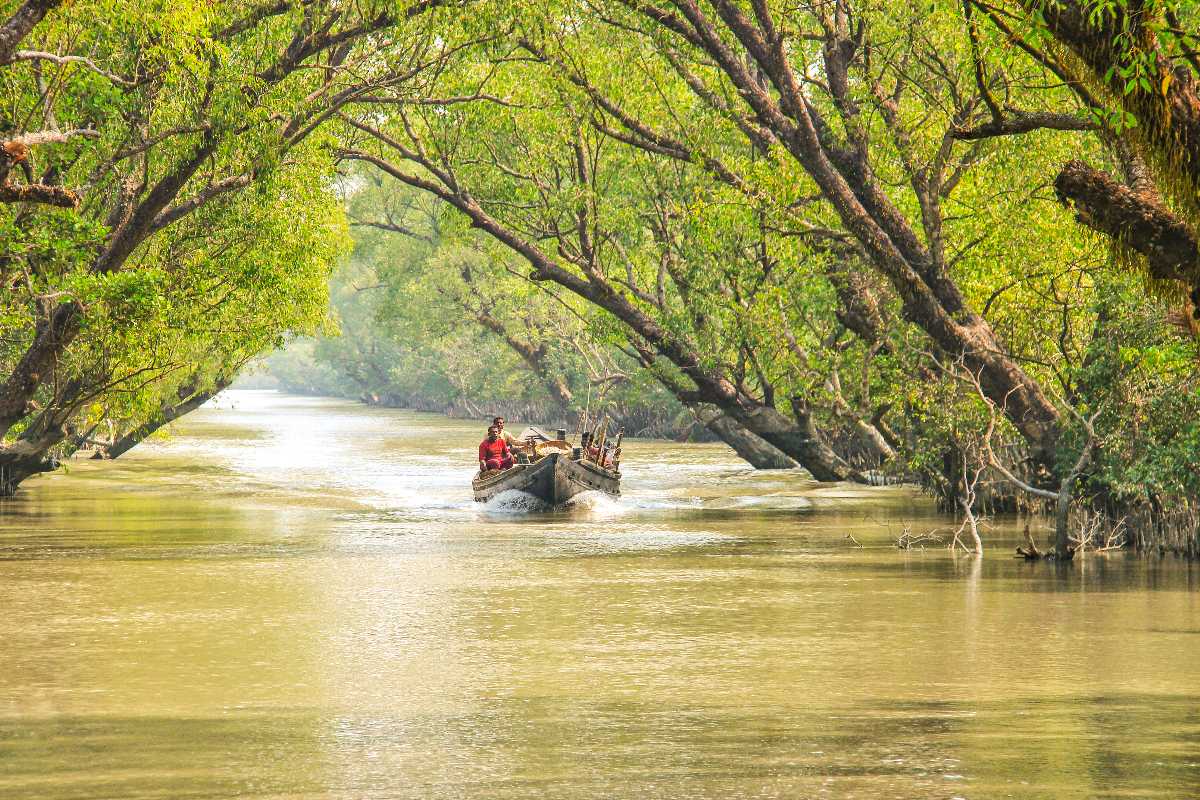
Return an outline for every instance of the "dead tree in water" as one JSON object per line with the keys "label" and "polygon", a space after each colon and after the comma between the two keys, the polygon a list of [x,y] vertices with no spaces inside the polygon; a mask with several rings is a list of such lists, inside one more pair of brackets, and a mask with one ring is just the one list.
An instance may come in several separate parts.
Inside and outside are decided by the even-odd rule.
{"label": "dead tree in water", "polygon": [[1097,439],[1093,424],[1100,414],[1099,410],[1086,418],[1067,403],[1067,409],[1083,428],[1086,438],[1075,463],[1071,469],[1060,481],[1058,491],[1052,491],[1034,486],[1018,477],[994,454],[993,439],[1000,412],[993,401],[984,394],[978,376],[967,371],[970,380],[988,412],[988,423],[980,441],[980,448],[988,466],[994,469],[1014,486],[1032,496],[1055,502],[1055,557],[1061,560],[1070,560],[1075,552],[1069,537],[1069,520],[1075,486],[1090,466]]}
{"label": "dead tree in water", "polygon": [[[977,462],[971,468],[964,457],[962,465],[961,485],[963,490],[959,493],[958,502],[963,514],[963,520],[954,534],[949,546],[952,550],[960,546],[976,555],[982,555],[983,547],[979,529],[981,521],[975,512],[976,490],[981,477],[987,468],[986,464]],[[969,534],[973,548],[968,548],[962,541],[963,533]]]}

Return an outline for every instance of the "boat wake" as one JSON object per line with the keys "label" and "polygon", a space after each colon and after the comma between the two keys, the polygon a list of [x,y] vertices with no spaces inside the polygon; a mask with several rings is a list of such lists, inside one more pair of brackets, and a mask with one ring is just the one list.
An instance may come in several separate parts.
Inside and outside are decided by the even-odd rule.
{"label": "boat wake", "polygon": [[498,494],[483,504],[483,510],[490,513],[508,513],[515,514],[536,512],[548,510],[549,506],[542,500],[530,494],[518,490],[510,489]]}
{"label": "boat wake", "polygon": [[597,491],[588,491],[575,496],[564,505],[564,509],[575,509],[585,511],[591,515],[603,517],[614,517],[624,514],[629,508],[618,499]]}
{"label": "boat wake", "polygon": [[[505,490],[482,505],[482,510],[487,513],[508,514],[518,514],[550,511],[556,509],[538,497],[518,490]],[[619,516],[627,512],[628,508],[617,499],[596,491],[588,491],[575,496],[561,506],[557,510],[583,512],[589,516],[606,518]]]}

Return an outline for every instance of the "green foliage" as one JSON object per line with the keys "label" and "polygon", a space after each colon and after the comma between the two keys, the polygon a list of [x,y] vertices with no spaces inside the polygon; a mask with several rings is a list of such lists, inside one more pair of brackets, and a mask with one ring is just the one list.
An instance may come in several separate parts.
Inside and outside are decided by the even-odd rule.
{"label": "green foliage", "polygon": [[[67,57],[64,61],[24,60],[0,68],[0,138],[82,129],[68,139],[33,145],[25,161],[31,169],[19,182],[39,180],[71,189],[80,199],[77,209],[30,203],[0,204],[0,278],[9,289],[0,301],[0,377],[14,376],[0,397],[24,392],[16,372],[55,309],[72,313],[76,330],[51,358],[53,377],[40,368],[24,416],[4,420],[9,437],[39,429],[42,445],[61,441],[61,450],[76,446],[67,435],[107,417],[118,431],[136,427],[186,395],[227,381],[249,359],[293,333],[315,333],[325,317],[328,273],[350,246],[327,138],[283,137],[280,122],[322,83],[310,70],[299,70],[267,83],[257,76],[278,62],[301,19],[291,14],[269,17],[239,37],[221,32],[247,11],[245,3],[132,3],[121,0],[83,0],[45,17],[22,46]],[[132,248],[106,261],[106,253],[128,230],[139,230]]]}
{"label": "green foliage", "polygon": [[[992,26],[966,21],[961,2],[855,4],[851,27],[858,38],[843,97],[832,91],[822,39],[831,24],[829,3],[738,5],[786,21],[786,65],[803,84],[804,109],[786,109],[784,124],[757,110],[720,64],[651,15],[626,2],[491,0],[407,22],[404,3],[296,4],[233,36],[224,31],[247,10],[241,2],[142,4],[87,0],[38,27],[35,45],[93,61],[0,67],[3,135],[66,123],[95,133],[38,146],[35,166],[81,194],[79,209],[0,205],[0,367],[13,375],[52,309],[78,302],[80,330],[29,408],[58,408],[53,423],[138,425],[187,393],[218,385],[261,351],[292,342],[269,366],[286,386],[418,407],[485,413],[503,403],[553,417],[606,403],[658,434],[677,424],[703,384],[733,387],[741,407],[792,415],[794,402],[846,458],[861,457],[863,427],[886,431],[898,453],[863,465],[945,478],[987,431],[1019,456],[1020,429],[990,411],[965,370],[965,331],[1002,352],[1060,415],[1050,484],[1069,472],[1086,440],[1082,419],[1096,418],[1097,447],[1088,485],[1096,493],[1195,496],[1200,442],[1195,344],[1164,324],[1169,309],[1060,205],[1048,185],[1063,161],[1081,157],[1118,173],[1117,141],[1137,119],[1135,101],[1166,93],[1162,61],[1190,65],[1196,8],[1179,0],[1132,5],[1120,0],[1087,0],[1092,25],[1119,23],[1112,42],[1122,55],[1091,104],[1063,83],[1059,49],[1046,22],[1052,7],[1018,2]],[[807,114],[833,159],[857,160],[880,196],[834,197],[778,132]],[[143,238],[113,267],[101,256],[132,218],[123,196],[143,198],[193,163],[169,208],[184,210]],[[852,219],[855,203],[903,221],[911,276],[886,272]],[[397,14],[365,39],[317,53],[299,69],[287,60],[320,25],[359,30]],[[1005,114],[1067,116],[1102,128],[1063,124],[1017,136],[965,136]],[[947,319],[921,319],[917,299],[937,283]],[[486,216],[487,226],[422,190],[433,186]],[[713,33],[744,62],[743,42],[717,20]],[[30,411],[9,432],[20,435],[50,417]],[[783,94],[777,76],[761,76],[770,101]],[[38,85],[53,78],[53,102]]]}

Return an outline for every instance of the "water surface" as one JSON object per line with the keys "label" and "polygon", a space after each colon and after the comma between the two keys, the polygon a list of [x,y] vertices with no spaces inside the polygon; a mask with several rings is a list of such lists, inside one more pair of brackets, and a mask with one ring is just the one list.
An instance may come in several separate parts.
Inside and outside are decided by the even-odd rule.
{"label": "water surface", "polygon": [[0,798],[793,798],[1195,798],[1200,790],[1200,569],[1176,559],[1089,557],[1065,568],[1011,559],[1015,524],[992,526],[982,561],[937,548],[900,553],[891,544],[902,530],[947,529],[925,499],[905,488],[820,487],[791,472],[753,473],[722,446],[632,442],[625,447],[625,498],[588,498],[568,511],[529,513],[519,503],[473,504],[468,491],[481,424],[267,392],[231,392],[114,463],[83,462],[29,482],[15,500],[0,504]]}

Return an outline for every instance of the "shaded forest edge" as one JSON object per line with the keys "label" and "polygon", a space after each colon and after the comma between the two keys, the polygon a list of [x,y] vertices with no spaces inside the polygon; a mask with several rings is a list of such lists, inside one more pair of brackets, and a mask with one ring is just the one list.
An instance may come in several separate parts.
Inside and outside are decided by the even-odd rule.
{"label": "shaded forest edge", "polygon": [[[240,378],[232,387],[238,389],[273,389],[295,395],[335,397],[357,401],[365,405],[439,414],[454,419],[488,421],[497,415],[520,424],[531,424],[546,428],[563,428],[573,431],[579,426],[578,410],[567,409],[548,399],[538,398],[439,396],[349,385],[343,380],[330,380],[315,363],[299,361],[291,352],[285,352],[272,355],[259,367]],[[627,436],[683,442],[710,442],[718,440],[716,436],[705,431],[701,422],[678,406],[625,405],[611,402],[597,411],[609,417],[613,426],[625,429]]]}
{"label": "shaded forest edge", "polygon": [[759,467],[799,464],[818,481],[869,483],[915,477],[963,520],[967,550],[981,550],[980,515],[1030,507],[1053,515],[1056,536],[1046,551],[1063,560],[1086,546],[1200,549],[1200,88],[1200,6],[1186,1],[1011,0],[865,4],[848,0],[790,3],[473,0],[230,2],[184,0],[167,11],[130,2],[7,0],[0,4],[0,77],[8,103],[0,124],[0,495],[83,446],[117,457],[233,380],[243,365],[297,335],[316,335],[311,360],[364,396],[482,411],[559,409],[567,428],[581,406],[621,417],[632,434],[704,429]]}

